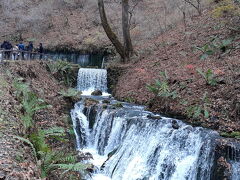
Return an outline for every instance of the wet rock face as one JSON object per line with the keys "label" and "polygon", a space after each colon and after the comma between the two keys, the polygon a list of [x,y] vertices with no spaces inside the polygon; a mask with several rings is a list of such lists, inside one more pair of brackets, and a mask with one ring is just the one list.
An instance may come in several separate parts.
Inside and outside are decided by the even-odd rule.
{"label": "wet rock face", "polygon": [[86,98],[84,101],[86,107],[87,107],[98,104],[99,102],[95,100],[90,98]]}
{"label": "wet rock face", "polygon": [[91,95],[96,96],[101,96],[102,95],[102,91],[98,90],[96,90],[92,92]]}
{"label": "wet rock face", "polygon": [[215,150],[214,166],[213,175],[211,179],[214,180],[231,180],[232,172],[232,165],[231,161],[239,161],[240,159],[238,159],[238,158],[240,154],[240,142],[237,141],[233,139],[226,139],[222,138],[217,140],[217,144]]}
{"label": "wet rock face", "polygon": [[220,157],[217,161],[216,176],[215,178],[221,180],[219,179],[225,180],[229,180],[231,176],[231,166],[224,157]]}
{"label": "wet rock face", "polygon": [[89,123],[89,128],[92,129],[93,129],[93,125],[94,126],[97,114],[97,106],[95,105],[91,107],[90,110],[88,118],[90,119],[88,119]]}
{"label": "wet rock face", "polygon": [[123,75],[126,70],[124,67],[120,67],[120,66],[118,67],[111,67],[107,68],[107,79],[108,85],[107,85],[110,92],[114,97],[115,95],[117,90],[116,88],[119,78],[120,76],[121,78],[122,73]]}

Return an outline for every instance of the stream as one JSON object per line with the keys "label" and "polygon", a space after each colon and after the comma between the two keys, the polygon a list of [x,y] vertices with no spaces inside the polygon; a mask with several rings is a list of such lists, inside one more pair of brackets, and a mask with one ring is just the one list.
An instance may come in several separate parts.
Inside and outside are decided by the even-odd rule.
{"label": "stream", "polygon": [[[103,180],[210,180],[215,179],[216,154],[215,151],[217,144],[217,140],[222,138],[217,132],[199,127],[193,127],[179,120],[161,116],[145,110],[144,106],[115,101],[107,92],[107,72],[103,69],[94,69],[80,68],[78,76],[78,82],[77,89],[83,92],[83,98],[80,102],[76,103],[71,113],[72,120],[76,137],[77,150],[92,153],[93,159],[89,162],[93,163],[96,169],[92,177],[86,179]],[[236,150],[228,162],[231,166],[231,180],[240,180],[240,150]],[[100,97],[90,96],[92,91],[98,89],[105,93]],[[95,99],[98,103],[85,106],[85,99],[89,97]]]}

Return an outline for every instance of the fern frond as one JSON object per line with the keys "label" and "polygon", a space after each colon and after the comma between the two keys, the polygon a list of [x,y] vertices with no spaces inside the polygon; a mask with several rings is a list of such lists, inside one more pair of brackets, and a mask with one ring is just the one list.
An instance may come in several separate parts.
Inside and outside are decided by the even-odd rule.
{"label": "fern frond", "polygon": [[31,147],[34,157],[37,163],[37,154],[36,150],[34,146],[28,139],[18,136],[12,136],[15,138],[21,141],[26,143]]}
{"label": "fern frond", "polygon": [[81,163],[76,163],[74,164],[56,164],[56,166],[57,166],[61,169],[66,170],[77,171],[81,172],[85,170],[90,167],[90,165],[86,165]]}

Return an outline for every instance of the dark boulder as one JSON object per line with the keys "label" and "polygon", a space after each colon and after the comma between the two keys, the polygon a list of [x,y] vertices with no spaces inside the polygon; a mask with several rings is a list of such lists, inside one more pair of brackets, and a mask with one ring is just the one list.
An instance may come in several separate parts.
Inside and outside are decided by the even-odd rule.
{"label": "dark boulder", "polygon": [[91,95],[96,96],[101,96],[102,95],[102,91],[98,90],[96,90],[92,92]]}
{"label": "dark boulder", "polygon": [[176,129],[180,129],[178,128],[180,127],[176,120],[172,120],[172,128]]}

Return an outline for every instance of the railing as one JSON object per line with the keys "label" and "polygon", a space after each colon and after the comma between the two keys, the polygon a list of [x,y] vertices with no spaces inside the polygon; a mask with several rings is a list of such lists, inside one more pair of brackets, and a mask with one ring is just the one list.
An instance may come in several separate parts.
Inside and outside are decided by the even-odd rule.
{"label": "railing", "polygon": [[26,51],[16,50],[4,50],[0,49],[0,61],[7,60],[42,60],[51,59],[52,55],[42,53]]}

